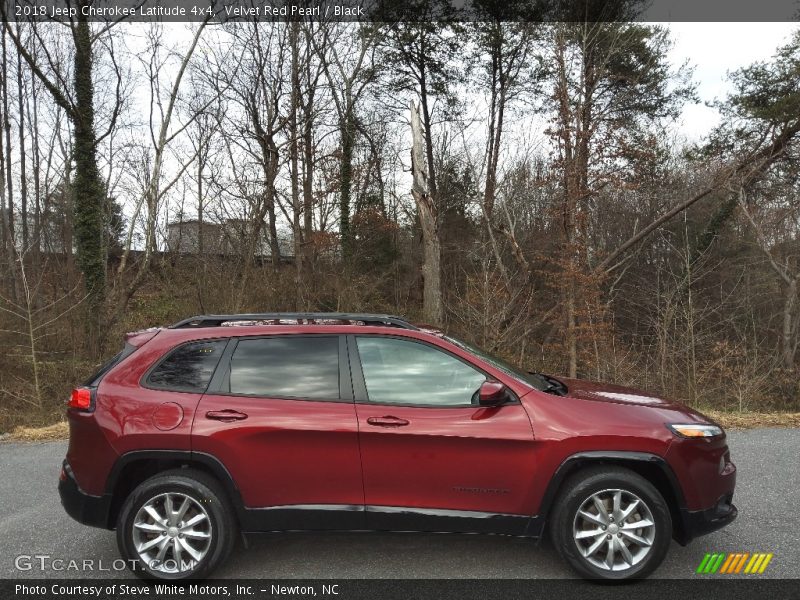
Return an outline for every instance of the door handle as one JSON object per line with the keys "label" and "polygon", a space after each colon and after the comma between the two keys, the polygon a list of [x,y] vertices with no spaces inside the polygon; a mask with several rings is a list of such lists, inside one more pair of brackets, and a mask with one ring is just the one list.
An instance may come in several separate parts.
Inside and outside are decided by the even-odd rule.
{"label": "door handle", "polygon": [[225,409],[223,410],[206,412],[206,418],[225,422],[232,422],[247,419],[248,415],[231,409]]}
{"label": "door handle", "polygon": [[369,425],[384,427],[400,427],[409,425],[409,420],[399,418],[392,416],[385,416],[381,417],[371,417],[366,420]]}

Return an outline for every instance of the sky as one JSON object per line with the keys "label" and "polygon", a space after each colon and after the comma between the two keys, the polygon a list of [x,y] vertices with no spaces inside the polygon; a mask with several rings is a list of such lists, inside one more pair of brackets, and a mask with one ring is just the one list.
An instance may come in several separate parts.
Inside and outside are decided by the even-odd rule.
{"label": "sky", "polygon": [[[726,73],[751,64],[756,61],[769,59],[778,47],[788,42],[791,32],[798,27],[798,23],[668,23],[674,44],[671,59],[674,65],[679,65],[686,60],[695,67],[694,79],[698,86],[698,94],[703,102],[724,98],[730,87],[726,80]],[[690,141],[697,141],[719,123],[720,117],[716,110],[701,103],[686,105],[678,129]]]}
{"label": "sky", "polygon": [[[661,23],[669,28],[674,45],[671,51],[670,60],[675,67],[687,61],[694,69],[693,79],[696,84],[700,102],[686,105],[679,121],[670,128],[677,144],[700,142],[720,120],[719,112],[703,103],[724,98],[731,87],[727,80],[727,73],[760,60],[768,60],[775,52],[777,48],[787,42],[793,30],[799,27],[797,23],[681,23]],[[536,124],[535,117],[528,115],[508,128],[522,135],[531,131],[534,139],[540,138],[540,143],[547,143],[542,133],[545,124]],[[190,28],[175,23],[173,31],[169,31],[169,38],[184,49],[189,45],[191,38]],[[141,105],[141,116],[147,115],[146,90],[143,85]],[[509,140],[505,151],[512,155],[516,144]],[[137,24],[132,26],[134,30],[138,28]],[[175,216],[170,213],[170,220]]]}
{"label": "sky", "polygon": [[[720,117],[716,110],[703,104],[718,98],[722,99],[731,88],[726,79],[727,73],[757,61],[769,59],[778,47],[788,42],[791,32],[800,26],[794,22],[766,23],[730,22],[713,23],[705,22],[660,23],[669,29],[674,45],[671,52],[671,61],[676,67],[687,61],[694,69],[694,79],[701,102],[686,105],[680,122],[676,124],[676,133],[690,142],[698,141],[719,123]],[[191,30],[183,25],[175,24],[170,36],[188,45],[191,39]]]}

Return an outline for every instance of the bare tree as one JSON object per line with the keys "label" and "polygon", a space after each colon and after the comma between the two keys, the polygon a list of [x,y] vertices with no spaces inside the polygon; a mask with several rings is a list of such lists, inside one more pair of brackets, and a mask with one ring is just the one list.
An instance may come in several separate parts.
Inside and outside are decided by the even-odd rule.
{"label": "bare tree", "polygon": [[52,329],[54,324],[80,305],[86,297],[75,299],[75,292],[78,286],[46,303],[42,301],[41,287],[43,283],[42,273],[33,281],[28,274],[26,264],[26,252],[20,252],[14,266],[14,276],[19,278],[22,297],[18,302],[0,294],[0,311],[11,317],[16,322],[16,329],[0,330],[0,333],[21,337],[24,341],[23,347],[31,368],[32,379],[31,383],[32,391],[31,397],[20,396],[7,389],[0,388],[3,393],[9,393],[39,409],[44,408],[40,359],[40,344],[48,337],[54,335]]}
{"label": "bare tree", "polygon": [[[148,165],[144,188],[134,210],[134,217],[130,222],[123,253],[117,272],[116,299],[115,306],[109,318],[109,323],[115,322],[127,307],[131,298],[143,281],[149,268],[153,253],[157,249],[156,232],[158,213],[163,199],[169,191],[181,178],[193,161],[197,158],[197,154],[179,160],[175,173],[165,179],[164,174],[165,157],[171,143],[196,121],[214,99],[209,99],[206,104],[195,108],[182,123],[174,126],[173,121],[180,98],[182,82],[201,37],[209,21],[209,15],[195,30],[189,46],[181,56],[173,79],[168,87],[166,98],[162,97],[161,81],[164,64],[157,51],[162,45],[162,31],[160,26],[153,26],[149,32],[150,45],[146,65],[150,87],[150,102],[149,137],[152,144],[152,161],[148,153],[144,164]],[[144,209],[144,256],[137,266],[135,275],[131,278],[118,277],[126,272],[137,217]]]}
{"label": "bare tree", "polygon": [[[104,209],[106,202],[106,191],[97,160],[97,146],[115,127],[121,104],[122,74],[116,68],[116,98],[105,131],[98,133],[95,106],[94,78],[96,59],[94,50],[99,39],[112,34],[110,25],[93,32],[84,8],[89,6],[91,0],[77,0],[74,19],[68,23],[73,43],[72,85],[67,84],[67,79],[56,58],[45,50],[43,61],[31,53],[11,26],[2,3],[4,28],[13,41],[20,55],[51,95],[53,99],[66,113],[72,122],[74,135],[73,159],[75,163],[75,186],[79,190],[74,202],[77,261],[84,277],[84,285],[88,297],[86,319],[89,334],[87,338],[94,354],[99,353],[100,327],[106,291],[106,275],[103,249]],[[38,29],[32,28],[33,37],[38,37]],[[110,55],[112,66],[117,67],[114,57]]]}
{"label": "bare tree", "polygon": [[237,68],[230,68],[226,74],[226,62],[220,62],[220,77],[228,92],[223,97],[229,109],[223,114],[221,130],[238,198],[245,202],[248,226],[243,240],[242,251],[243,270],[236,304],[240,306],[252,276],[255,259],[264,238],[268,240],[273,270],[277,270],[281,263],[281,249],[279,243],[277,226],[279,213],[277,184],[284,158],[280,153],[287,143],[285,136],[289,116],[283,112],[283,105],[288,96],[289,77],[285,65],[289,56],[288,26],[282,25],[266,28],[256,21],[236,25],[230,29],[234,41],[232,59],[237,52],[241,57]]}
{"label": "bare tree", "polygon": [[756,243],[766,258],[769,265],[781,282],[783,296],[780,341],[780,353],[783,367],[790,370],[794,369],[798,346],[800,339],[798,332],[800,328],[800,310],[798,310],[798,286],[800,282],[800,255],[797,250],[797,235],[800,218],[796,198],[783,198],[785,206],[772,206],[770,210],[760,210],[765,214],[758,221],[754,214],[753,208],[749,207],[744,190],[739,190],[739,208],[742,215],[754,232]]}
{"label": "bare tree", "polygon": [[430,180],[425,157],[425,138],[417,104],[412,101],[411,108],[412,148],[412,165],[413,183],[412,192],[417,208],[423,234],[423,275],[425,284],[423,292],[423,311],[427,320],[432,323],[441,323],[444,316],[441,289],[441,245],[439,233],[439,214],[430,189]]}
{"label": "bare tree", "polygon": [[375,79],[374,62],[378,29],[368,25],[344,26],[340,24],[324,24],[322,45],[314,41],[336,109],[340,142],[339,177],[339,211],[341,244],[343,256],[347,259],[352,251],[352,236],[350,225],[353,199],[352,194],[355,144],[358,131],[358,105],[368,87]]}

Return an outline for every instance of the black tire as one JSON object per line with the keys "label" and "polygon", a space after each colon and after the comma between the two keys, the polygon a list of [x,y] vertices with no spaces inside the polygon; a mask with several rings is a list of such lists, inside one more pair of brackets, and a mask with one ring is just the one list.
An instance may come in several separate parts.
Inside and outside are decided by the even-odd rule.
{"label": "black tire", "polygon": [[[555,503],[549,531],[554,544],[562,558],[583,578],[619,581],[644,578],[654,571],[664,559],[672,539],[672,521],[669,508],[659,491],[648,481],[631,470],[619,467],[595,467],[583,470],[569,478],[564,484]],[[631,500],[633,495],[643,503],[652,516],[654,524],[653,532],[648,528],[647,537],[654,536],[646,552],[619,533],[614,534],[626,542],[626,548],[644,552],[643,556],[631,566],[622,563],[622,553],[618,562],[611,561],[619,570],[611,570],[597,566],[592,560],[608,564],[602,555],[603,549],[608,550],[608,544],[617,543],[607,532],[582,541],[575,540],[573,528],[584,517],[578,517],[578,510],[597,493],[613,497],[616,490],[621,490],[627,499]],[[589,558],[584,556],[579,544],[587,551],[596,542],[604,544]],[[611,525],[602,525],[598,523],[597,528],[605,532],[611,529]]]}
{"label": "black tire", "polygon": [[[225,561],[233,548],[237,533],[237,525],[232,508],[226,494],[216,479],[200,471],[189,469],[175,469],[158,474],[144,481],[125,499],[116,525],[117,541],[120,552],[135,574],[144,579],[170,580],[201,579],[206,577]],[[210,534],[210,541],[200,541],[205,547],[205,553],[199,561],[189,558],[174,561],[176,567],[173,573],[162,570],[142,559],[135,546],[134,535],[142,535],[139,530],[134,534],[134,523],[138,513],[146,503],[167,493],[187,496],[199,504],[189,503],[190,510],[194,509],[196,515],[202,512],[197,506],[202,506],[208,518],[201,521],[205,532]],[[192,564],[182,570],[176,565],[185,561]],[[152,539],[162,534],[156,533],[144,533]],[[170,555],[174,557],[174,550],[164,561],[165,567]],[[182,550],[185,555],[190,555]]]}

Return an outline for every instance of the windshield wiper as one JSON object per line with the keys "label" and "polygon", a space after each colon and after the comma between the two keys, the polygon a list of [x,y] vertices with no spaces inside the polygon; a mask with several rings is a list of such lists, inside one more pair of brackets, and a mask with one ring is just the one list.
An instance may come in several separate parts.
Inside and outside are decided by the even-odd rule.
{"label": "windshield wiper", "polygon": [[537,372],[529,371],[529,373],[538,377],[545,382],[546,386],[542,391],[560,396],[566,396],[568,389],[564,383],[555,378],[545,374]]}

